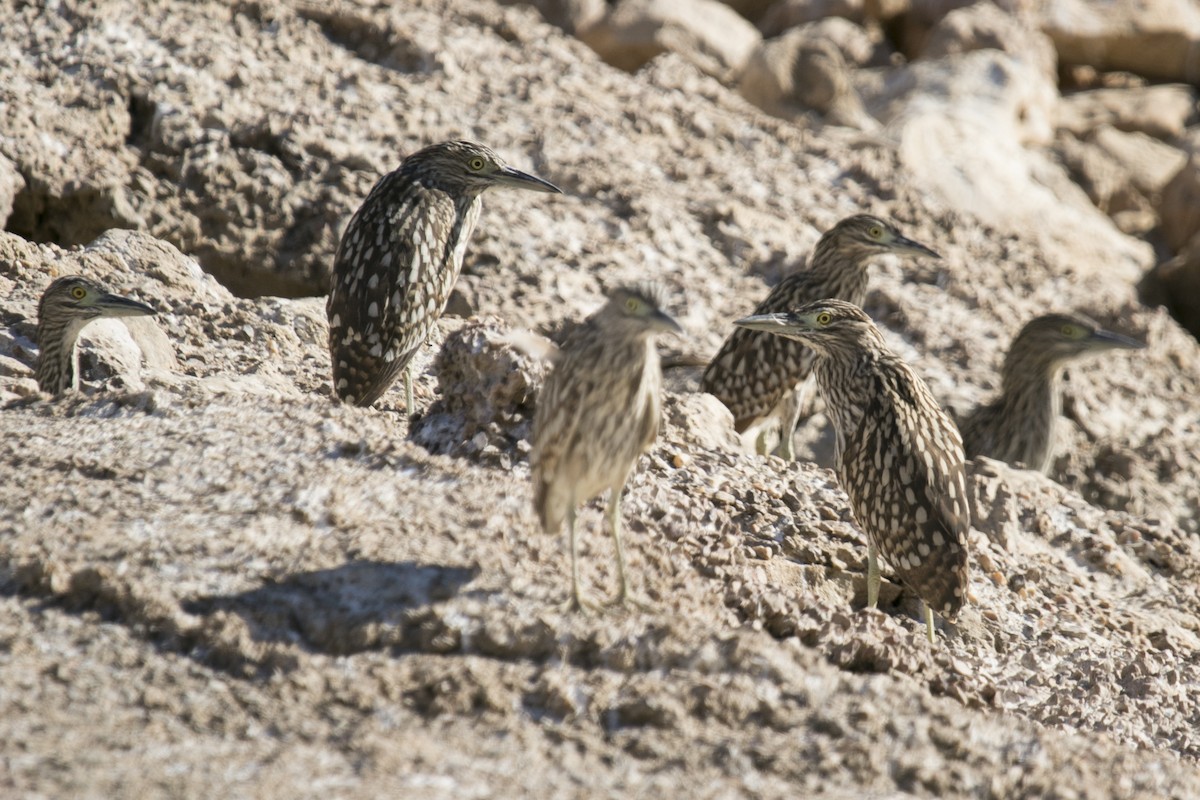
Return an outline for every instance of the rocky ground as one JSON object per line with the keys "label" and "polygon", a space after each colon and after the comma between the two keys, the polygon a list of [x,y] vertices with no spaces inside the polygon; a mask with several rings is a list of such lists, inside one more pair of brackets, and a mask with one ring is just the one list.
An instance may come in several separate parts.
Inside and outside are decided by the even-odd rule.
{"label": "rocky ground", "polygon": [[[472,0],[404,3],[103,1],[0,5],[0,372],[0,795],[23,797],[1200,797],[1200,347],[1188,332],[1197,182],[1193,46],[1200,27],[1190,3],[1008,3],[702,2],[539,0],[535,8]],[[668,352],[707,356],[780,274],[799,265],[823,229],[859,210],[889,215],[942,259],[875,264],[867,308],[946,406],[961,412],[992,396],[1008,338],[1042,310],[1080,308],[1150,347],[1070,370],[1066,438],[1051,479],[984,460],[975,466],[971,606],[928,647],[913,598],[886,582],[881,611],[863,611],[865,545],[828,465],[820,407],[798,434],[805,459],[793,464],[747,453],[718,402],[696,391],[696,368],[670,370],[662,436],[633,479],[624,503],[633,583],[646,608],[568,615],[565,542],[538,531],[528,492],[528,427],[545,367],[508,344],[514,329],[553,335],[600,304],[603,288],[650,274],[665,284],[688,335],[663,342]],[[418,419],[406,420],[399,390],[365,411],[330,402],[323,290],[340,230],[378,176],[427,141],[471,137],[563,188],[564,196],[491,193],[441,331],[419,356]],[[86,273],[161,309],[153,320],[93,323],[83,338],[84,392],[53,401],[31,379],[37,297],[54,274]],[[615,591],[611,548],[595,502],[583,510],[583,584],[597,598]]]}

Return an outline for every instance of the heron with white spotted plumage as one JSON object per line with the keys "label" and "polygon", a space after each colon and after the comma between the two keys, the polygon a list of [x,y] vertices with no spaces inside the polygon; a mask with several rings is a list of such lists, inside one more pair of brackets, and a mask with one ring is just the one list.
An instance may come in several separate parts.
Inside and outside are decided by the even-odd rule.
{"label": "heron with white spotted plumage", "polygon": [[459,140],[434,144],[408,156],[397,169],[380,179],[347,225],[336,253],[327,308],[334,394],[345,402],[364,407],[376,402],[403,372],[405,380],[407,412],[413,413],[411,361],[440,318],[460,272],[468,242],[479,216],[483,191],[500,186],[560,194],[554,185],[507,165],[496,153],[481,145]]}
{"label": "heron with white spotted plumage", "polygon": [[783,313],[752,316],[735,322],[738,326],[798,340],[814,351],[816,382],[836,432],[837,472],[854,516],[868,539],[868,607],[877,605],[880,577],[877,555],[882,554],[902,583],[924,601],[928,636],[934,641],[933,611],[952,621],[967,599],[970,511],[965,479],[963,446],[957,428],[913,369],[887,347],[878,329],[860,308],[842,300],[823,300]]}
{"label": "heron with white spotted plumage", "polygon": [[[794,457],[792,435],[803,409],[797,390],[812,372],[813,352],[800,341],[767,335],[748,329],[735,329],[712,359],[702,376],[701,389],[715,396],[732,411],[737,432],[742,433],[772,417],[779,417],[782,424],[782,454],[788,461]],[[754,315],[788,311],[806,303],[828,298],[842,299],[860,306],[865,299],[868,285],[868,268],[873,259],[886,254],[940,257],[933,249],[903,235],[894,223],[870,214],[859,214],[844,218],[822,236],[815,247],[808,268],[786,276],[755,309]]]}

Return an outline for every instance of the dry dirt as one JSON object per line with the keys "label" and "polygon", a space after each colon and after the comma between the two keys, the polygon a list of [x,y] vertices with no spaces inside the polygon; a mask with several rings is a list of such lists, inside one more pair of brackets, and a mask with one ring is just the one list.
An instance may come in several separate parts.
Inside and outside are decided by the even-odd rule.
{"label": "dry dirt", "polygon": [[[889,139],[773,120],[671,54],[628,76],[526,8],[463,0],[403,4],[116,2],[0,3],[0,206],[13,208],[0,244],[0,792],[5,797],[497,798],[502,797],[781,797],[1200,798],[1200,346],[1163,311],[1139,306],[1134,285],[1151,254],[1113,227],[1111,258],[1089,241],[1074,261],[1047,257],[1047,235],[1060,253],[1070,232],[1001,229],[955,209],[906,171]],[[987,461],[976,464],[971,606],[928,647],[915,600],[886,583],[881,611],[863,611],[865,544],[823,459],[820,413],[801,432],[809,462],[744,454],[719,403],[695,392],[695,368],[669,372],[664,433],[631,482],[624,506],[633,583],[646,608],[568,615],[565,542],[538,531],[528,492],[527,427],[544,369],[503,342],[519,327],[554,335],[599,304],[603,287],[651,274],[669,286],[687,337],[665,343],[670,351],[707,355],[777,276],[802,258],[823,228],[859,209],[887,214],[944,258],[877,264],[867,308],[945,404],[962,412],[992,394],[1007,341],[1024,320],[1046,308],[1080,308],[1148,341],[1149,349],[1072,369],[1068,389],[1069,434],[1052,480]],[[565,189],[565,197],[490,194],[448,317],[419,360],[418,420],[405,420],[400,390],[365,411],[330,402],[323,302],[320,292],[340,228],[375,179],[419,144],[451,137],[475,138]],[[53,401],[37,394],[29,372],[37,297],[53,275],[83,271],[162,310],[149,325],[94,324],[84,339],[85,392]],[[594,597],[615,591],[611,548],[595,502],[582,512],[584,585]],[[1064,197],[1059,217],[1099,225],[1083,193]]]}

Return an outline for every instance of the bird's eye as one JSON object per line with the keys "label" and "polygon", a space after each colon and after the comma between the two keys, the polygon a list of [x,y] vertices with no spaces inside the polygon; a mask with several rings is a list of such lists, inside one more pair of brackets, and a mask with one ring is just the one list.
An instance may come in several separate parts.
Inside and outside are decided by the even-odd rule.
{"label": "bird's eye", "polygon": [[1079,338],[1080,331],[1075,325],[1066,324],[1060,329],[1063,335],[1069,338]]}
{"label": "bird's eye", "polygon": [[468,163],[470,170],[477,172],[481,171],[485,165],[484,159],[480,157],[473,157]]}
{"label": "bird's eye", "polygon": [[87,294],[86,289],[80,286],[72,288],[71,293],[74,298],[78,300],[82,300]]}
{"label": "bird's eye", "polygon": [[832,315],[828,312],[820,312],[816,317],[816,321],[819,325],[826,326],[830,324],[832,320]]}
{"label": "bird's eye", "polygon": [[869,236],[874,239],[882,239],[884,231],[881,226],[876,225],[871,227],[868,231]]}
{"label": "bird's eye", "polygon": [[627,299],[625,303],[626,309],[630,312],[637,312],[641,305],[640,301],[635,298],[631,298]]}

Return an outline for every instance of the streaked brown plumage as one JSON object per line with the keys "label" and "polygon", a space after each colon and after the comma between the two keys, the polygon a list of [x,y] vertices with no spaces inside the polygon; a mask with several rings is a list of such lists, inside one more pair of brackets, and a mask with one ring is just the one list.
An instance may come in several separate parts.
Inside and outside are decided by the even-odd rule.
{"label": "streaked brown plumage", "polygon": [[1001,395],[990,403],[977,408],[965,418],[960,426],[967,457],[985,456],[1045,473],[1049,471],[1054,453],[1057,427],[1061,411],[1061,382],[1063,370],[1071,360],[1113,349],[1138,349],[1146,347],[1143,342],[1102,329],[1095,321],[1080,313],[1043,315],[1028,322],[1013,340],[1003,366]]}
{"label": "streaked brown plumage", "polygon": [[620,530],[620,499],[625,483],[639,456],[649,448],[657,435],[661,413],[661,367],[655,344],[656,333],[681,330],[676,322],[664,312],[661,293],[653,286],[621,287],[610,294],[607,303],[572,332],[561,349],[539,397],[534,421],[531,459],[535,509],[545,532],[555,535],[566,519],[569,531],[572,581],[571,603],[576,608],[584,605],[579,588],[575,524],[576,506],[609,489],[608,518],[616,550],[620,587],[617,602],[624,602],[629,595]]}
{"label": "streaked brown plumage", "polygon": [[759,315],[737,321],[737,325],[801,340],[816,353],[815,378],[836,432],[838,473],[855,518],[868,537],[868,605],[877,604],[879,579],[876,551],[883,554],[903,584],[925,601],[928,635],[933,642],[933,610],[952,620],[966,600],[968,584],[967,538],[970,522],[961,439],[951,419],[942,411],[925,384],[905,362],[888,349],[878,329],[860,308],[840,300],[823,300],[803,306],[790,313]]}
{"label": "streaked brown plumage", "polygon": [[120,317],[153,315],[157,313],[152,307],[108,292],[95,282],[82,276],[64,276],[53,281],[40,298],[38,309],[37,339],[39,354],[35,375],[40,389],[54,395],[78,388],[79,378],[77,341],[81,332],[88,323],[100,317]]}
{"label": "streaked brown plumage", "polygon": [[480,213],[482,192],[496,185],[559,193],[558,187],[506,165],[495,153],[481,145],[455,140],[429,146],[407,157],[399,168],[380,179],[347,226],[336,253],[327,310],[334,393],[345,402],[365,407],[376,401],[403,371],[405,376],[407,411],[412,414],[410,362],[441,316],[460,271],[467,244]]}
{"label": "streaked brown plumage", "polygon": [[[703,390],[716,396],[732,411],[739,434],[773,416],[782,416],[784,456],[793,457],[791,437],[802,408],[791,396],[812,371],[813,353],[801,342],[748,329],[735,329],[709,364],[700,382]],[[859,305],[866,299],[869,265],[873,258],[889,253],[940,257],[933,250],[902,235],[893,223],[871,215],[862,214],[845,218],[822,236],[815,247],[808,269],[786,276],[755,309],[755,315],[789,311],[816,299],[835,298]]]}

